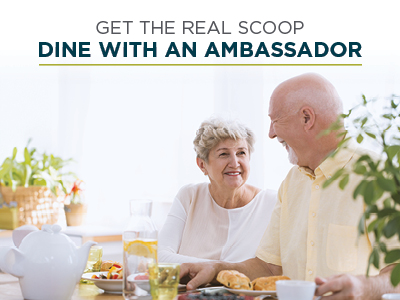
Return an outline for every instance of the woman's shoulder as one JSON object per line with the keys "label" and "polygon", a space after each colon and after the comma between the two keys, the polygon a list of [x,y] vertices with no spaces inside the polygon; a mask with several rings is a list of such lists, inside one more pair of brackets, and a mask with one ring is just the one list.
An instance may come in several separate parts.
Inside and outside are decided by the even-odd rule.
{"label": "woman's shoulder", "polygon": [[261,189],[257,187],[247,184],[247,187],[252,194],[253,192],[255,196],[254,196],[253,200],[257,198],[276,198],[277,196],[277,192],[276,190],[268,189]]}
{"label": "woman's shoulder", "polygon": [[202,197],[202,198],[208,195],[208,185],[210,185],[206,182],[202,183],[192,184],[188,184],[182,187],[181,188],[178,192],[176,196],[176,200],[177,199],[182,203],[192,203],[193,200]]}
{"label": "woman's shoulder", "polygon": [[274,204],[277,200],[277,192],[276,190],[268,189],[263,189],[257,194],[253,200],[257,200],[254,202],[269,204],[267,205]]}
{"label": "woman's shoulder", "polygon": [[205,182],[203,183],[199,183],[195,184],[193,183],[182,186],[178,192],[178,196],[179,195],[196,194],[203,191],[207,192],[209,183]]}

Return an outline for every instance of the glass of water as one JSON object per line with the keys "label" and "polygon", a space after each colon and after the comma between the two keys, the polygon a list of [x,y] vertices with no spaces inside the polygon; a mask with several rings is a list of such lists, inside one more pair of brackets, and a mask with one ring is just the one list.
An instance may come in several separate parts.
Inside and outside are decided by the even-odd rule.
{"label": "glass of water", "polygon": [[[88,259],[84,273],[95,272],[100,272],[101,268],[103,251],[102,246],[92,246],[89,253]],[[81,283],[94,284],[92,283],[94,282],[83,279],[81,279]]]}
{"label": "glass of water", "polygon": [[172,300],[177,296],[178,290],[179,281],[180,265],[175,263],[160,263],[158,264],[153,264],[149,266],[149,274],[151,293],[153,299],[164,300]]}

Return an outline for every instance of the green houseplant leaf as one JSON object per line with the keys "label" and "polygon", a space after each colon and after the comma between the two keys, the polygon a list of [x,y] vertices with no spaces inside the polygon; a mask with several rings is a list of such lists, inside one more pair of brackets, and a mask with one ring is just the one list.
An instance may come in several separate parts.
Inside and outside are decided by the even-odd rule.
{"label": "green houseplant leaf", "polygon": [[400,264],[397,264],[392,271],[391,276],[391,282],[393,286],[397,286],[400,282]]}
{"label": "green houseplant leaf", "polygon": [[[379,270],[380,264],[380,257],[383,256],[385,264],[397,263],[391,274],[391,282],[394,287],[400,283],[400,249],[387,249],[387,239],[393,238],[400,242],[400,104],[400,97],[393,95],[387,105],[379,115],[373,107],[376,99],[367,100],[364,94],[360,104],[350,110],[348,114],[342,114],[341,119],[334,124],[350,121],[351,128],[346,128],[346,132],[352,132],[358,143],[368,142],[375,145],[380,151],[380,159],[376,160],[367,154],[361,156],[351,168],[339,171],[322,185],[326,187],[335,182],[342,190],[346,187],[351,173],[355,174],[361,178],[353,193],[353,199],[362,199],[365,205],[365,210],[360,219],[358,227],[359,234],[374,234],[374,242],[370,255],[367,275],[371,264]],[[346,146],[342,141],[337,147],[341,148]],[[333,124],[327,133],[335,130]],[[347,140],[352,138],[346,135]]]}
{"label": "green houseplant leaf", "polygon": [[73,181],[76,177],[74,173],[70,172],[63,172],[65,167],[69,165],[74,160],[70,159],[65,160],[52,154],[48,155],[45,153],[38,153],[35,148],[29,148],[30,139],[28,142],[28,146],[24,148],[23,157],[23,161],[17,161],[18,150],[15,146],[12,152],[12,155],[4,160],[0,168],[0,184],[4,186],[9,186],[15,191],[18,186],[28,187],[31,186],[46,186],[57,196],[60,191],[66,192],[65,185],[65,181]]}
{"label": "green houseplant leaf", "polygon": [[393,263],[399,260],[400,260],[400,249],[396,249],[388,252],[385,258],[385,263],[389,263],[387,264]]}

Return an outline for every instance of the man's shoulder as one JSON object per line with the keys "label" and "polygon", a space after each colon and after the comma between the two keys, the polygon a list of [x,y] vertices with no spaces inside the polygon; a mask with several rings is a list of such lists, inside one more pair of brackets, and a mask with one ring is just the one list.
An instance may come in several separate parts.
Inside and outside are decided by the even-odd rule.
{"label": "man's shoulder", "polygon": [[354,151],[354,156],[353,154],[350,161],[348,161],[352,164],[353,164],[362,157],[366,157],[365,156],[369,157],[372,161],[376,162],[380,161],[382,157],[381,156],[379,153],[370,149],[360,145],[357,142],[357,145]]}
{"label": "man's shoulder", "polygon": [[284,179],[281,184],[280,189],[288,189],[286,188],[294,183],[296,183],[296,184],[302,181],[307,179],[307,176],[300,171],[300,167],[296,165],[295,164],[289,171]]}
{"label": "man's shoulder", "polygon": [[349,167],[354,163],[360,158],[364,156],[368,156],[374,161],[379,161],[381,157],[378,153],[370,149],[360,145],[360,144],[352,138],[345,143],[345,144],[338,148],[338,149],[332,158],[332,162],[338,166],[336,167]]}
{"label": "man's shoulder", "polygon": [[299,176],[300,173],[301,175],[300,168],[298,165],[294,165],[289,171],[286,177],[286,178],[295,176]]}
{"label": "man's shoulder", "polygon": [[356,149],[355,154],[359,157],[366,155],[370,156],[372,160],[379,160],[381,157],[378,153],[374,151],[361,146],[360,146]]}

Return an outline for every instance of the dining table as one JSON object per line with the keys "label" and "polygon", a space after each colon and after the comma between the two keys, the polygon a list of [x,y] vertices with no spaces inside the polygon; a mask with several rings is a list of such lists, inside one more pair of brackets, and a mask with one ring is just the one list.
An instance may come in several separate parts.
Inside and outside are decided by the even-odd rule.
{"label": "dining table", "polygon": [[[98,299],[105,300],[121,300],[125,298],[121,294],[114,294],[106,293],[101,289],[97,288],[94,284],[84,284],[80,283],[77,284],[72,297],[71,300],[94,300]],[[19,283],[18,278],[8,274],[0,272],[0,300],[23,300],[23,298]]]}
{"label": "dining table", "polygon": [[[105,300],[124,300],[122,293],[118,294],[106,293],[104,290],[100,289],[93,284],[78,283],[76,286],[73,294],[71,300],[98,300],[96,299]],[[19,283],[18,278],[0,271],[0,300],[24,300],[20,287]],[[199,292],[203,290],[208,292],[214,289],[215,292],[219,291],[224,287],[218,286],[210,286],[196,290],[194,290]],[[277,299],[276,296],[262,296],[254,299],[260,300]],[[178,287],[178,294],[187,293],[185,286]],[[175,297],[175,300],[179,297]]]}

